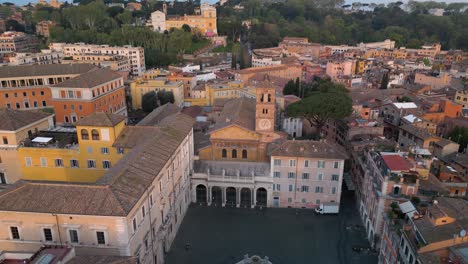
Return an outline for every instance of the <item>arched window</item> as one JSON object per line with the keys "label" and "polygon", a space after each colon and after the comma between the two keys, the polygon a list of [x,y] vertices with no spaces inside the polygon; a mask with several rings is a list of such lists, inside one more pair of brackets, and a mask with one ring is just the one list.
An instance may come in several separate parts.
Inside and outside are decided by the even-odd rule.
{"label": "arched window", "polygon": [[85,129],[81,129],[81,139],[84,140],[89,140],[89,134],[87,130]]}
{"label": "arched window", "polygon": [[222,158],[227,158],[227,150],[226,149],[222,149]]}
{"label": "arched window", "polygon": [[237,151],[238,150],[234,149],[232,151],[232,158],[237,158]]}
{"label": "arched window", "polygon": [[247,150],[243,149],[245,150],[242,150],[242,157],[243,159],[247,159]]}
{"label": "arched window", "polygon": [[271,102],[271,94],[268,94],[268,102]]}
{"label": "arched window", "polygon": [[99,132],[95,129],[93,129],[92,132],[92,140],[99,140]]}

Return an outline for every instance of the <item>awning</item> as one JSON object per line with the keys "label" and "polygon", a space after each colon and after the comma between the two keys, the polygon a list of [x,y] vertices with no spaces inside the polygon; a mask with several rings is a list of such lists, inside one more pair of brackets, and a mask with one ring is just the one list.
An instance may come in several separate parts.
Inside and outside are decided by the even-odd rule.
{"label": "awning", "polygon": [[50,142],[53,138],[45,137],[37,137],[33,139],[32,142],[37,143],[46,143]]}

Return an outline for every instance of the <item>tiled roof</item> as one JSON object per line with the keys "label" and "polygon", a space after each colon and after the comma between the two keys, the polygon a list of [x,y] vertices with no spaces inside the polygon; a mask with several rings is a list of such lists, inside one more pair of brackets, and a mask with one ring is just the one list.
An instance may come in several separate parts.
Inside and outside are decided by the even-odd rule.
{"label": "tiled roof", "polygon": [[97,112],[83,118],[76,122],[77,127],[78,126],[93,126],[108,127],[112,127],[125,120],[125,116],[111,113]]}
{"label": "tiled roof", "polygon": [[406,171],[410,170],[411,166],[409,162],[405,159],[399,155],[395,154],[396,155],[382,155],[382,157],[384,161],[388,168],[392,171]]}
{"label": "tiled roof", "polygon": [[21,181],[0,194],[0,211],[11,211],[89,215],[114,216],[127,216],[132,209],[163,168],[178,147],[191,130],[195,119],[181,113],[162,119],[159,129],[155,129],[152,134],[146,134],[146,140],[141,141],[126,155],[102,177],[94,184],[26,182]]}
{"label": "tiled roof", "polygon": [[346,152],[340,146],[326,142],[317,141],[301,140],[288,140],[284,141],[279,141],[273,144],[269,147],[271,156],[299,157],[317,158],[332,159],[347,159]]}
{"label": "tiled roof", "polygon": [[69,261],[68,264],[91,264],[89,263],[98,264],[136,264],[138,263],[138,259],[137,257],[115,256],[95,256],[83,255],[81,256],[76,256]]}
{"label": "tiled roof", "polygon": [[96,68],[96,66],[89,64],[70,64],[66,65],[60,64],[46,64],[42,65],[30,65],[10,66],[0,67],[0,78],[13,78],[18,77],[41,76],[53,76],[62,75],[79,74],[84,73]]}
{"label": "tiled roof", "polygon": [[437,137],[429,132],[425,129],[423,128],[417,127],[411,124],[408,124],[400,126],[400,129],[409,133],[410,134],[422,139],[428,139],[433,137]]}
{"label": "tiled roof", "polygon": [[97,86],[117,79],[122,78],[122,76],[115,72],[106,68],[96,68],[73,78],[69,79],[62,82],[54,86],[55,87],[78,88],[92,88]]}
{"label": "tiled roof", "polygon": [[147,136],[158,132],[160,128],[156,127],[148,126],[126,126],[114,142],[112,146],[119,148],[132,148],[138,145],[147,140]]}
{"label": "tiled roof", "polygon": [[233,99],[226,102],[223,109],[220,114],[220,116],[216,118],[216,121],[213,130],[218,130],[218,129],[232,125],[238,125],[244,128],[254,131],[255,129],[255,112],[256,110],[255,99],[252,99],[243,97],[241,98]]}
{"label": "tiled roof", "polygon": [[23,111],[7,109],[0,109],[0,130],[7,131],[15,131],[19,129],[27,126],[42,119],[46,118],[53,115],[53,114],[40,111]]}
{"label": "tiled roof", "polygon": [[180,109],[175,105],[171,103],[167,103],[169,104],[162,105],[155,109],[137,124],[137,125],[146,126],[152,126],[157,125],[160,121],[166,117],[176,113],[180,111]]}

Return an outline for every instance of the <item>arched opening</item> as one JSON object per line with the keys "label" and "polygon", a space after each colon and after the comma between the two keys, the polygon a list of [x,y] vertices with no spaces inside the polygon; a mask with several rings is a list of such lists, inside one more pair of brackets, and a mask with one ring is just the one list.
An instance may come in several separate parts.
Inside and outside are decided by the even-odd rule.
{"label": "arched opening", "polygon": [[230,206],[235,207],[236,205],[236,189],[233,187],[230,187],[226,188],[226,206]]}
{"label": "arched opening", "polygon": [[242,150],[242,159],[247,159],[248,157],[247,150],[243,149],[245,150]]}
{"label": "arched opening", "polygon": [[240,194],[241,201],[240,203],[241,207],[250,207],[252,205],[252,201],[251,190],[248,188],[242,188]]}
{"label": "arched opening", "polygon": [[207,204],[207,189],[205,185],[200,184],[196,186],[196,199],[197,203]]}
{"label": "arched opening", "polygon": [[89,140],[89,134],[87,130],[85,129],[81,129],[81,139],[84,140]]}
{"label": "arched opening", "polygon": [[99,140],[99,132],[95,129],[94,128],[91,132],[93,133],[91,133],[92,135],[92,140]]}
{"label": "arched opening", "polygon": [[267,190],[264,188],[258,188],[256,192],[256,198],[257,206],[261,206],[266,207],[267,205]]}
{"label": "arched opening", "polygon": [[399,195],[400,193],[401,188],[399,186],[395,186],[393,192],[394,195]]}
{"label": "arched opening", "polygon": [[227,150],[226,149],[222,149],[222,158],[227,158]]}
{"label": "arched opening", "polygon": [[238,150],[234,149],[232,151],[232,158],[235,158],[233,159],[237,158],[237,151]]}
{"label": "arched opening", "polygon": [[268,102],[271,102],[271,94],[268,94]]}
{"label": "arched opening", "polygon": [[222,203],[222,191],[220,187],[215,186],[213,187],[212,188],[212,203],[215,205],[221,205]]}

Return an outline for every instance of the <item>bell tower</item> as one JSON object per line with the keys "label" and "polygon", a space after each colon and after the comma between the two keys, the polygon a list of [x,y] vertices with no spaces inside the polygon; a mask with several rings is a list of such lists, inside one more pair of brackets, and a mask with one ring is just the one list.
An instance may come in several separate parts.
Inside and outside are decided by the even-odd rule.
{"label": "bell tower", "polygon": [[276,105],[275,90],[272,86],[269,79],[268,75],[265,75],[264,81],[256,88],[256,125],[255,130],[258,132],[274,132],[275,124],[275,117]]}

